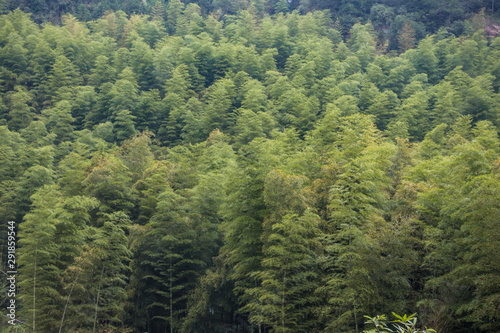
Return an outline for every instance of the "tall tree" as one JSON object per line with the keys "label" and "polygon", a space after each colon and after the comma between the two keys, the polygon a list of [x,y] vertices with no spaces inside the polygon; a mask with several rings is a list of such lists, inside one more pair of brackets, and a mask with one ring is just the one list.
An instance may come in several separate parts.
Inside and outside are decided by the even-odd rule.
{"label": "tall tree", "polygon": [[56,134],[56,138],[55,143],[60,143],[65,141],[69,141],[73,136],[74,127],[72,124],[75,120],[71,114],[71,104],[68,100],[64,100],[56,103],[54,107],[49,109],[45,109],[42,113],[46,118],[46,126],[49,132]]}
{"label": "tall tree", "polygon": [[64,273],[67,294],[67,313],[60,326],[69,329],[85,328],[93,331],[123,327],[124,312],[123,305],[127,296],[124,288],[127,282],[128,263],[130,256],[127,246],[128,241],[125,233],[130,223],[127,215],[122,212],[116,212],[109,215],[105,215],[103,225],[98,228],[89,228],[86,232],[90,240],[87,244],[83,246],[79,256],[75,258],[73,265],[67,267]]}
{"label": "tall tree", "polygon": [[61,54],[61,55],[56,56],[50,75],[49,75],[47,84],[51,92],[52,99],[57,94],[59,89],[64,90],[76,86],[80,85],[82,82],[82,78],[77,67],[65,56]]}
{"label": "tall tree", "polygon": [[33,208],[25,217],[19,231],[20,243],[22,250],[19,255],[19,273],[22,278],[19,283],[22,291],[20,297],[23,304],[23,311],[34,331],[57,331],[64,311],[64,302],[62,273],[71,262],[78,252],[77,248],[82,242],[82,236],[81,231],[89,219],[88,211],[97,207],[97,200],[83,197],[63,198],[56,185],[50,185],[42,188],[33,195]]}
{"label": "tall tree", "polygon": [[142,293],[151,301],[146,305],[150,321],[147,325],[156,331],[161,327],[166,327],[171,332],[175,332],[180,329],[183,317],[186,310],[188,295],[194,289],[197,277],[204,265],[203,261],[198,258],[198,254],[205,249],[200,248],[196,242],[196,231],[187,213],[184,199],[169,188],[159,196],[158,211],[152,218],[149,224],[149,230],[140,249],[146,260],[136,263],[146,273],[142,276],[140,284],[141,288],[136,291]]}
{"label": "tall tree", "polygon": [[33,111],[34,111],[30,103],[32,101],[32,97],[30,93],[20,86],[16,86],[16,91],[11,93],[9,97],[10,101],[8,105],[9,109],[9,127],[17,131],[27,127],[33,119],[35,115]]}
{"label": "tall tree", "polygon": [[410,49],[414,49],[416,42],[415,35],[415,31],[411,25],[411,21],[407,21],[404,25],[399,34],[398,39],[398,47],[400,52],[403,53]]}
{"label": "tall tree", "polygon": [[166,21],[168,33],[172,35],[176,34],[177,28],[181,19],[184,8],[184,4],[179,0],[173,0],[169,2],[167,9],[167,21]]}
{"label": "tall tree", "polygon": [[319,236],[319,217],[311,212],[305,212],[305,197],[300,188],[305,178],[286,174],[279,170],[275,170],[268,174],[264,191],[265,201],[273,213],[267,216],[264,222],[262,235],[263,249],[262,268],[253,274],[261,280],[257,286],[248,290],[247,294],[252,297],[250,301],[243,309],[250,312],[250,321],[259,326],[269,327],[278,332],[303,332],[312,330],[315,326],[313,311],[318,299],[314,294],[319,282],[316,265],[320,247]]}

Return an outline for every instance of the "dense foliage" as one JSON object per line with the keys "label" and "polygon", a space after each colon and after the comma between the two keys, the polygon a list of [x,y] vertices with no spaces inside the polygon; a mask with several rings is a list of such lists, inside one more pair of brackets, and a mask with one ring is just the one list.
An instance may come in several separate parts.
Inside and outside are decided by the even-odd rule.
{"label": "dense foliage", "polygon": [[[464,24],[464,35],[458,37],[444,29],[417,42],[411,21],[397,35],[399,51],[389,53],[372,24],[354,24],[348,33],[324,11],[290,12],[289,3],[278,2],[271,17],[255,3],[242,9],[224,5],[231,12],[207,15],[202,6],[173,0],[166,6],[157,3],[149,16],[110,12],[88,24],[63,14],[61,25],[37,25],[19,9],[0,17],[0,192],[1,240],[6,239],[7,220],[18,221],[18,294],[20,330],[43,332],[354,332],[365,330],[363,315],[417,312],[422,324],[441,333],[499,332],[500,328],[500,138],[500,39],[484,36],[485,15],[479,14]],[[331,2],[310,1],[290,4],[322,9]],[[7,251],[1,242],[3,272]]]}
{"label": "dense foliage", "polygon": [[[227,23],[232,21],[234,15],[238,15],[241,10],[246,10],[253,7],[259,16],[283,13],[289,13],[296,10],[303,14],[317,10],[328,10],[328,16],[335,21],[339,31],[346,35],[354,24],[372,22],[381,42],[386,44],[391,50],[396,50],[401,47],[402,41],[398,38],[401,31],[405,30],[420,40],[430,33],[436,33],[440,27],[446,26],[450,32],[459,35],[467,31],[471,13],[477,13],[482,9],[491,15],[497,15],[500,6],[493,0],[382,0],[339,0],[335,1],[325,0],[182,0],[185,6],[194,5],[204,14],[212,13]],[[82,0],[78,1],[70,0],[2,0],[0,4],[0,9],[6,11],[15,9],[19,7],[25,11],[33,14],[33,19],[38,23],[49,21],[56,23],[61,22],[64,14],[72,14],[81,21],[97,20],[111,11],[123,11],[128,14],[147,14],[153,17],[171,5],[178,6],[181,0],[119,0]]]}

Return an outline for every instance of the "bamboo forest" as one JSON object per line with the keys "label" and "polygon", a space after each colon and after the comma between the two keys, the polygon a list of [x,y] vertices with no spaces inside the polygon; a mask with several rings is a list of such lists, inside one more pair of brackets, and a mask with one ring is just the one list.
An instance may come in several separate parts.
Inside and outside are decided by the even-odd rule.
{"label": "bamboo forest", "polygon": [[0,217],[1,333],[373,333],[377,332],[500,333],[500,10],[494,0],[158,0],[36,0],[4,0],[0,2]]}

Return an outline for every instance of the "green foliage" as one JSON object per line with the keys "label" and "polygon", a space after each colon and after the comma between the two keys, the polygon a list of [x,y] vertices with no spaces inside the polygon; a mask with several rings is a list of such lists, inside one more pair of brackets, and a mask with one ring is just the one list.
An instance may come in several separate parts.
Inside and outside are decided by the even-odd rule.
{"label": "green foliage", "polygon": [[[398,315],[393,312],[392,314],[396,319],[389,322],[386,315],[378,315],[375,317],[364,316],[368,320],[364,323],[374,325],[375,328],[368,331],[363,331],[366,333],[387,332],[416,333],[429,333],[436,332],[435,330],[426,328],[422,330],[416,328],[417,320],[416,313],[409,316],[405,314],[402,316]],[[391,326],[388,324],[392,324]]]}
{"label": "green foliage", "polygon": [[25,315],[29,320],[30,325],[34,330],[55,331],[57,326],[57,319],[49,313],[61,310],[63,304],[60,285],[60,275],[63,269],[57,264],[60,254],[57,243],[53,241],[57,228],[57,214],[54,210],[58,200],[56,189],[52,186],[45,188],[33,197],[34,209],[26,217],[20,232],[22,251],[19,255],[19,260],[25,264],[19,269],[20,281],[19,286],[25,291],[20,295],[20,299],[24,304]]}
{"label": "green foliage", "polygon": [[[19,317],[36,332],[257,332],[358,332],[368,329],[362,314],[418,310],[422,321],[440,332],[499,332],[498,222],[500,189],[499,92],[499,41],[491,36],[493,9],[464,20],[483,4],[479,1],[319,1],[238,0],[204,1],[85,1],[77,5],[72,1],[20,1],[21,8],[32,10],[35,22],[50,18],[53,23],[36,24],[20,9],[0,15],[0,238],[6,240],[8,219],[19,224]],[[380,316],[368,320],[382,329],[401,332],[422,331],[414,316],[397,317],[393,323]],[[7,254],[5,242],[0,242],[1,253]],[[17,4],[7,0],[5,11]]]}
{"label": "green foliage", "polygon": [[9,110],[9,127],[14,130],[18,131],[29,126],[30,122],[33,120],[34,116],[33,108],[28,104],[32,100],[32,96],[26,90],[19,86],[15,90],[11,92],[9,97],[10,103],[8,104]]}
{"label": "green foliage", "polygon": [[301,216],[290,214],[284,215],[281,220],[276,222],[271,225],[272,221],[266,221],[266,225],[263,235],[263,255],[261,271],[257,272],[260,282],[257,287],[251,289],[247,292],[254,299],[241,310],[250,312],[250,322],[260,325],[262,324],[269,327],[275,331],[288,332],[306,332],[315,327],[314,316],[314,307],[318,302],[318,297],[314,294],[318,284],[318,273],[316,267],[316,257],[321,248],[317,238],[319,219],[317,215],[308,212]]}
{"label": "green foliage", "polygon": [[69,141],[72,137],[74,129],[72,124],[75,120],[71,115],[71,102],[64,100],[56,103],[55,107],[50,109],[45,109],[43,114],[46,118],[46,122],[45,126],[50,133],[54,133],[56,137],[55,143],[60,143],[65,141]]}
{"label": "green foliage", "polygon": [[[155,327],[167,326],[172,330],[178,330],[181,326],[181,320],[186,307],[189,291],[194,289],[197,275],[205,265],[199,256],[199,251],[203,251],[202,244],[196,243],[198,230],[192,224],[183,205],[183,197],[168,189],[160,194],[158,204],[158,213],[153,216],[149,224],[149,230],[144,239],[144,244],[140,251],[144,251],[145,260],[137,263],[141,267],[142,274],[147,273],[141,277],[144,290],[136,290],[143,295],[156,300],[147,305],[148,311],[154,316],[151,324]],[[147,238],[155,240],[154,249],[147,245]]]}
{"label": "green foliage", "polygon": [[20,300],[24,305],[21,313],[29,320],[29,324],[35,331],[57,331],[64,311],[64,291],[65,283],[62,278],[62,274],[78,253],[83,241],[82,231],[90,219],[89,211],[97,207],[98,203],[96,199],[83,197],[63,197],[55,185],[43,187],[32,196],[33,208],[26,216],[20,228],[20,243],[22,247],[19,259],[22,264],[19,268],[20,281],[19,285],[21,289]]}

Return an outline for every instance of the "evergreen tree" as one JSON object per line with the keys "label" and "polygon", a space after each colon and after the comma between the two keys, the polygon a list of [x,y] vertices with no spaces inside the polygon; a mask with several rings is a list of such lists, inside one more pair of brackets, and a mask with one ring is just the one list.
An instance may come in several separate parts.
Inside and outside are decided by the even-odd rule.
{"label": "evergreen tree", "polygon": [[313,312],[314,306],[318,300],[314,294],[317,287],[316,257],[320,248],[320,244],[317,238],[319,234],[319,217],[311,212],[304,212],[305,206],[305,198],[300,189],[303,178],[285,174],[279,170],[268,173],[264,192],[265,202],[273,213],[264,220],[262,239],[263,249],[262,267],[260,271],[254,273],[261,281],[258,286],[250,289],[246,293],[253,298],[243,309],[250,312],[250,321],[259,326],[263,325],[271,328],[275,331],[282,331],[305,332],[315,327]]}
{"label": "evergreen tree", "polygon": [[223,263],[223,258],[218,257],[214,264],[215,270],[207,270],[200,280],[198,286],[190,297],[189,312],[183,323],[181,332],[193,332],[208,333],[226,327],[231,323],[233,327],[239,324],[237,319],[242,319],[236,314],[237,306],[237,302],[232,292],[232,284],[228,274],[228,270]]}
{"label": "evergreen tree", "polygon": [[28,63],[28,57],[27,59],[28,50],[23,47],[23,39],[15,32],[13,32],[8,35],[7,43],[3,47],[0,52],[0,61],[5,68],[13,73],[18,76],[22,74],[26,71]]}
{"label": "evergreen tree", "polygon": [[415,31],[411,25],[411,22],[407,21],[404,25],[400,32],[400,33],[398,37],[398,47],[400,52],[403,53],[410,49],[413,49],[415,46]]}
{"label": "evergreen tree", "polygon": [[52,108],[44,110],[43,114],[46,118],[46,126],[49,132],[56,134],[56,138],[55,143],[60,143],[65,141],[69,141],[73,135],[74,127],[72,124],[75,120],[71,115],[71,105],[69,101],[64,100],[56,103],[56,105]]}
{"label": "evergreen tree", "polygon": [[90,150],[88,146],[80,143],[75,143],[72,147],[72,152],[67,155],[59,162],[57,171],[58,179],[58,184],[65,195],[77,195],[84,192],[84,181],[87,176],[87,172],[91,165],[90,156]]}
{"label": "evergreen tree", "polygon": [[97,94],[93,86],[83,86],[78,89],[75,98],[72,104],[71,113],[75,120],[74,124],[76,129],[83,129],[86,116],[91,113],[95,112],[97,101]]}
{"label": "evergreen tree", "polygon": [[398,107],[400,102],[397,96],[391,90],[387,90],[378,95],[372,102],[371,106],[367,110],[367,114],[372,114],[376,116],[376,121],[377,127],[381,130],[386,129],[387,125],[391,119],[396,115],[396,111]]}
{"label": "evergreen tree", "polygon": [[275,4],[275,8],[274,8],[276,13],[287,13],[289,10],[289,5],[288,1],[284,0],[280,0]]}
{"label": "evergreen tree", "polygon": [[153,21],[156,21],[160,23],[160,24],[164,24],[165,20],[166,11],[165,9],[162,1],[156,1],[152,9],[151,10],[151,14],[150,14]]}
{"label": "evergreen tree", "polygon": [[19,256],[19,273],[22,278],[19,283],[21,292],[20,299],[23,305],[23,311],[35,331],[57,331],[64,311],[64,304],[62,272],[72,261],[77,252],[77,247],[82,241],[82,236],[80,232],[89,218],[88,211],[97,206],[97,201],[89,198],[79,197],[64,199],[56,186],[52,185],[41,188],[32,198],[33,202],[33,209],[25,216],[25,220],[20,228],[19,241],[22,246],[22,250]]}
{"label": "evergreen tree", "polygon": [[256,304],[252,302],[243,309],[251,312],[250,320],[257,324],[263,324],[278,332],[307,332],[316,327],[314,312],[315,306],[319,300],[315,293],[318,283],[318,274],[316,268],[316,259],[320,245],[317,238],[319,231],[317,227],[319,223],[319,219],[315,214],[307,213],[303,216],[299,217],[292,214],[283,216],[283,220],[270,226],[271,230],[265,233],[262,264],[262,270],[259,274],[262,280],[261,286],[249,291],[255,298]]}
{"label": "evergreen tree", "polygon": [[166,93],[172,93],[177,95],[181,98],[185,100],[189,98],[192,93],[192,85],[190,80],[189,71],[188,67],[183,64],[175,68],[172,74],[172,78],[168,80],[165,84],[165,89],[164,87]]}
{"label": "evergreen tree", "polygon": [[51,91],[51,96],[54,97],[58,92],[59,88],[68,88],[80,85],[82,83],[82,79],[78,69],[68,58],[63,55],[58,55],[55,59],[50,75],[49,75],[47,84]]}
{"label": "evergreen tree", "polygon": [[434,87],[435,95],[434,107],[433,112],[433,116],[435,120],[436,125],[441,123],[445,123],[451,125],[460,116],[459,111],[459,98],[458,94],[448,82],[444,82],[439,84]]}
{"label": "evergreen tree", "polygon": [[29,104],[32,100],[31,94],[22,87],[16,87],[16,91],[11,93],[9,97],[10,101],[9,105],[9,127],[17,131],[21,129],[26,128],[30,124],[34,117],[34,112],[33,108]]}
{"label": "evergreen tree", "polygon": [[19,285],[22,291],[19,299],[23,304],[24,313],[34,331],[56,331],[58,322],[56,313],[60,311],[63,303],[60,286],[60,276],[62,269],[56,264],[60,253],[57,245],[54,241],[56,229],[56,215],[53,209],[58,203],[58,194],[54,187],[47,187],[38,192],[33,198],[33,210],[26,216],[20,231],[20,244],[24,248],[19,255],[19,274],[20,278]]}
{"label": "evergreen tree", "polygon": [[143,41],[141,37],[132,42],[132,46],[130,50],[130,64],[135,74],[140,87],[145,90],[156,88],[156,82],[154,74],[154,59],[152,51],[150,46]]}
{"label": "evergreen tree", "polygon": [[137,83],[133,77],[128,78],[130,79],[125,78],[129,75],[133,75],[129,68],[125,68],[121,75],[121,79],[117,80],[109,92],[110,103],[110,107],[113,113],[119,111],[124,110],[135,110],[137,104],[138,96],[138,90]]}
{"label": "evergreen tree", "polygon": [[329,207],[329,232],[324,238],[326,253],[323,259],[324,267],[329,273],[323,287],[317,289],[321,294],[326,293],[328,305],[323,315],[333,316],[327,320],[327,328],[335,330],[354,331],[361,323],[362,313],[368,312],[383,303],[383,291],[380,285],[369,282],[380,278],[378,270],[388,269],[375,264],[369,253],[375,254],[377,250],[375,242],[369,237],[371,228],[377,228],[383,223],[382,210],[387,199],[380,189],[389,189],[390,179],[385,175],[390,157],[393,153],[393,147],[389,145],[378,147],[369,144],[362,156],[345,165],[336,183],[330,190]]}
{"label": "evergreen tree", "polygon": [[409,132],[411,136],[421,139],[422,137],[422,133],[427,133],[429,130],[433,119],[431,117],[429,113],[428,94],[424,91],[414,94],[404,101],[399,112],[398,117],[405,120],[408,124],[410,129]]}
{"label": "evergreen tree", "polygon": [[53,149],[45,149],[43,152],[47,161],[48,166],[43,166],[38,163],[26,169],[19,180],[20,187],[16,196],[16,202],[18,210],[23,214],[28,213],[31,202],[31,196],[40,188],[46,185],[52,185],[54,182],[54,172],[52,169],[52,164],[54,152]]}
{"label": "evergreen tree", "polygon": [[173,0],[169,2],[167,9],[167,19],[166,23],[167,27],[167,30],[170,35],[172,35],[176,34],[177,29],[184,9],[184,4],[179,0]]}
{"label": "evergreen tree", "polygon": [[203,261],[199,260],[197,254],[204,250],[196,242],[196,232],[187,213],[183,198],[169,188],[159,196],[158,211],[152,218],[149,224],[149,229],[141,249],[146,260],[137,263],[138,267],[142,267],[144,274],[141,279],[142,290],[136,290],[151,300],[147,306],[151,321],[148,325],[156,330],[161,327],[168,327],[170,332],[178,331],[181,326],[181,320],[186,310],[188,295],[194,288],[198,274],[204,265]]}
{"label": "evergreen tree", "polygon": [[136,129],[140,131],[150,131],[154,133],[158,132],[159,126],[159,118],[160,118],[162,109],[160,93],[157,89],[146,92],[142,92],[138,99],[137,105],[133,113],[136,118]]}
{"label": "evergreen tree", "polygon": [[265,137],[264,128],[264,121],[273,121],[272,117],[264,118],[265,114],[261,112],[257,114],[250,110],[243,109],[239,109],[235,127],[234,128],[234,132],[236,136],[236,142],[240,145],[248,144],[249,142],[258,137]]}
{"label": "evergreen tree", "polygon": [[101,203],[100,210],[105,213],[111,213],[115,211],[127,211],[133,207],[133,192],[131,188],[131,179],[129,171],[122,161],[114,154],[105,154],[101,153],[93,155],[92,165],[84,182],[86,193],[98,199]]}
{"label": "evergreen tree", "polygon": [[113,130],[115,137],[118,142],[128,139],[137,133],[135,129],[134,122],[135,116],[132,115],[130,111],[126,110],[121,110],[113,114],[114,121],[113,126]]}
{"label": "evergreen tree", "polygon": [[427,74],[430,82],[435,83],[438,78],[436,74],[437,70],[438,60],[434,53],[434,46],[430,37],[428,37],[419,43],[416,54],[414,60],[414,64],[417,71],[423,73]]}
{"label": "evergreen tree", "polygon": [[124,317],[123,304],[126,298],[125,286],[127,282],[127,265],[130,257],[130,253],[127,248],[127,237],[125,232],[130,223],[127,215],[121,212],[105,215],[103,225],[99,228],[93,228],[87,231],[91,241],[83,247],[80,256],[76,257],[73,264],[67,268],[64,274],[68,291],[67,302],[70,306],[69,310],[65,317],[66,321],[61,323],[62,328],[64,324],[67,329],[75,329],[79,327],[95,330],[122,327],[122,321]]}
{"label": "evergreen tree", "polygon": [[232,108],[233,99],[235,94],[234,89],[235,89],[234,82],[230,79],[222,79],[224,80],[217,81],[210,89],[206,96],[208,102],[203,119],[203,126],[206,136],[211,131],[217,128],[224,131],[231,123],[230,113]]}
{"label": "evergreen tree", "polygon": [[99,55],[95,60],[94,66],[92,67],[91,72],[92,73],[89,78],[89,83],[97,87],[106,82],[112,82],[116,75],[116,69],[112,66],[111,66],[109,58],[104,55]]}

